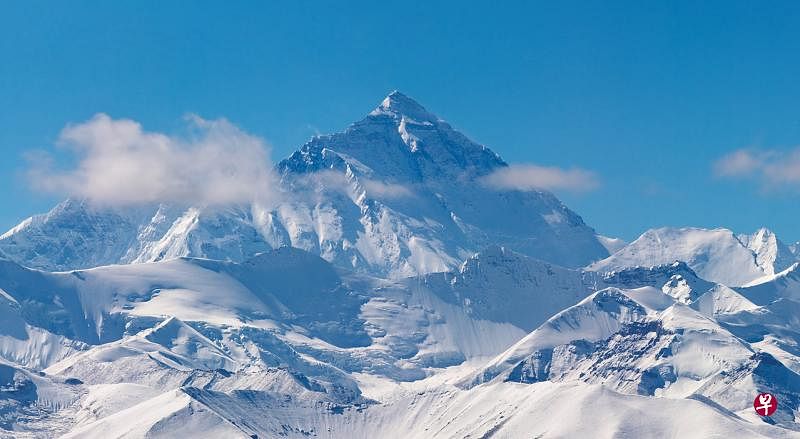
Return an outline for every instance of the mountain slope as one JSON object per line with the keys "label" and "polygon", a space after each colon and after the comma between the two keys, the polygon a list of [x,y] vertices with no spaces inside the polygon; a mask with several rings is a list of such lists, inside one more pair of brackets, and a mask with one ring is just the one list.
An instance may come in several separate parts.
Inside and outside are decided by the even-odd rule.
{"label": "mountain slope", "polygon": [[[473,318],[508,322],[527,331],[534,329],[554,313],[580,300],[597,289],[604,282],[595,273],[569,269],[518,254],[504,247],[492,246],[469,258],[456,271],[428,274],[421,279],[425,287],[448,303],[458,304]],[[420,280],[411,280],[412,287],[419,285]]]}
{"label": "mountain slope", "polygon": [[343,133],[315,138],[277,166],[286,180],[295,183],[298,176],[305,180],[323,172],[344,177],[346,192],[363,214],[360,220],[364,228],[350,242],[371,265],[383,265],[389,273],[417,274],[452,268],[459,260],[488,245],[501,245],[523,254],[568,267],[579,267],[608,253],[581,219],[548,192],[497,191],[484,187],[479,178],[507,166],[494,152],[469,140],[412,100],[395,91],[365,119],[352,125]]}
{"label": "mountain slope", "polygon": [[752,235],[736,235],[728,229],[672,228],[661,228],[647,231],[634,241],[607,258],[589,266],[589,270],[602,271],[610,271],[623,269],[627,267],[667,264],[677,261],[685,261],[701,278],[731,286],[741,286],[775,274],[789,267],[796,259],[785,245],[777,239],[773,233],[766,229],[762,229]]}
{"label": "mountain slope", "polygon": [[[0,280],[3,323],[0,327],[1,356],[35,374],[72,381],[78,402],[69,407],[75,414],[60,412],[64,422],[95,422],[97,416],[79,407],[95,407],[99,397],[104,416],[113,416],[112,406],[122,410],[168,389],[195,386],[214,392],[275,392],[346,405],[361,404],[365,401],[354,378],[363,374],[404,382],[420,380],[439,369],[494,355],[525,333],[498,315],[483,320],[439,298],[447,294],[413,287],[414,280],[388,281],[341,271],[319,257],[295,248],[283,247],[239,264],[209,260],[179,259],[154,263],[112,266],[64,273],[47,273],[21,267],[9,261],[0,262]],[[21,430],[36,431],[36,423],[26,421],[24,405],[8,414]],[[127,385],[140,397],[114,397],[104,390]],[[36,418],[53,429],[53,418]]]}
{"label": "mountain slope", "polygon": [[767,275],[772,275],[780,273],[798,261],[797,256],[795,256],[789,247],[777,238],[773,232],[765,228],[762,228],[752,235],[738,235],[739,240],[751,250],[756,256],[756,262],[764,270]]}
{"label": "mountain slope", "polygon": [[[797,361],[794,308],[783,304],[761,308],[744,297],[767,297],[748,288],[733,290],[701,279],[684,263],[629,269],[603,275],[560,267],[494,246],[464,261],[457,271],[388,281],[343,270],[308,252],[284,246],[242,263],[189,259],[105,267],[65,273],[46,273],[3,262],[0,281],[9,324],[0,327],[21,348],[34,327],[68,348],[56,356],[12,364],[21,387],[6,413],[6,430],[21,433],[69,432],[75,437],[168,437],[179,434],[274,437],[366,437],[403,431],[423,436],[456,437],[537,431],[576,434],[592,430],[600,437],[675,431],[693,438],[720,431],[749,431],[753,437],[791,437],[791,410],[800,404],[795,367]],[[760,388],[778,393],[785,407],[774,419],[782,428],[772,427],[751,415],[741,401]],[[637,423],[634,414],[650,409],[698,420],[694,429],[684,430],[667,416]],[[786,274],[773,280],[772,297],[788,296]],[[553,412],[572,412],[576,423],[550,422]],[[26,379],[53,395],[33,400]],[[599,412],[588,409],[590,401],[622,405]],[[31,412],[39,401],[57,401],[48,412]],[[26,361],[23,354],[12,350],[2,354],[13,361]]]}
{"label": "mountain slope", "polygon": [[[651,287],[632,290],[606,289],[595,293],[576,305],[558,314],[463,381],[462,385],[470,388],[484,383],[513,382],[533,384],[547,381],[601,384],[622,393],[677,398],[691,398],[710,402],[747,419],[760,419],[752,413],[751,396],[766,390],[777,396],[782,405],[769,421],[790,429],[800,431],[794,414],[800,401],[800,375],[785,364],[797,365],[797,355],[790,339],[786,345],[769,345],[747,335],[747,328],[776,324],[776,311],[751,309],[723,317],[705,315]],[[789,334],[767,330],[778,336]],[[774,351],[782,362],[766,351]]]}
{"label": "mountain slope", "polygon": [[477,437],[591,437],[595,438],[654,437],[706,438],[713,437],[783,438],[798,437],[793,432],[766,424],[756,424],[697,400],[678,400],[663,398],[646,398],[618,393],[598,385],[539,383],[532,386],[512,383],[499,383],[466,391],[452,388],[415,392],[382,405],[359,409],[330,410],[292,399],[278,400],[272,395],[219,394],[192,388],[168,393],[143,403],[117,415],[89,424],[65,437],[96,438],[118,437],[135,428],[137,436],[158,437],[174,437],[181,434],[210,437],[217,435],[228,437],[345,438],[403,437],[450,438]]}

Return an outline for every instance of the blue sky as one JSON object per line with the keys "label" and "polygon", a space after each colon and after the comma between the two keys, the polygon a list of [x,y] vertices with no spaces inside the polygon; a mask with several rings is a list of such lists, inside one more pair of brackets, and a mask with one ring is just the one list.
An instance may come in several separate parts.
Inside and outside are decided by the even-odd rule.
{"label": "blue sky", "polygon": [[495,150],[508,161],[594,171],[600,183],[594,191],[557,194],[601,233],[632,239],[650,226],[725,226],[744,233],[766,225],[787,241],[800,239],[796,218],[800,218],[800,169],[794,167],[800,142],[800,2],[571,2],[506,2],[502,5],[431,2],[287,2],[264,4],[253,2],[21,2],[0,5],[0,201],[0,228],[6,229],[31,214],[48,210],[56,199],[31,190],[25,178],[27,151],[52,148],[66,124],[84,122],[98,112],[139,121],[147,130],[171,133],[182,129],[184,115],[191,112],[212,120],[221,116],[271,144],[275,161],[289,154],[313,134],[339,131],[368,112],[391,90],[398,89],[411,96],[469,136]]}

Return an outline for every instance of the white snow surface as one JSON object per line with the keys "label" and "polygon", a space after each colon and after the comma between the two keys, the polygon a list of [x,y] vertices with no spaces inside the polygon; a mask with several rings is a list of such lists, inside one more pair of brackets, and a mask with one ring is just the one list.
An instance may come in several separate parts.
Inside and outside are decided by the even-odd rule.
{"label": "white snow surface", "polygon": [[[758,286],[734,289],[698,278],[685,263],[629,269],[607,275],[563,268],[495,246],[475,255],[451,272],[388,281],[340,269],[311,253],[285,247],[241,263],[186,258],[152,263],[113,266],[63,273],[46,273],[3,262],[0,279],[7,317],[2,353],[13,386],[0,413],[1,428],[18,436],[113,437],[376,437],[525,437],[532,432],[557,437],[637,437],[670,434],[697,437],[746,431],[749,437],[798,437],[794,401],[800,401],[797,321],[793,270]],[[765,389],[779,396],[786,406],[771,425],[752,415],[750,394]],[[31,327],[63,346],[58,355],[33,355]],[[651,411],[659,414],[644,421],[636,414]]]}
{"label": "white snow surface", "polygon": [[609,254],[613,254],[620,250],[629,243],[620,238],[614,238],[601,235],[597,235],[597,238],[601,244],[605,247]]}

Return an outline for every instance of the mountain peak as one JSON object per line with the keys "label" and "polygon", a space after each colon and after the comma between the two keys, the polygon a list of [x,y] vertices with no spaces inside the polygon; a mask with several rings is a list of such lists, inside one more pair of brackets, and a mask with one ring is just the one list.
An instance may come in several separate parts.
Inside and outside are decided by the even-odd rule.
{"label": "mountain peak", "polygon": [[751,250],[755,254],[757,263],[763,267],[768,275],[777,274],[789,267],[796,262],[797,257],[789,246],[785,245],[770,229],[763,227],[756,231],[753,235],[738,235],[739,240]]}
{"label": "mountain peak", "polygon": [[404,117],[413,119],[419,122],[437,122],[439,118],[426,110],[422,105],[406,95],[396,90],[391,92],[370,115],[389,114],[398,117]]}

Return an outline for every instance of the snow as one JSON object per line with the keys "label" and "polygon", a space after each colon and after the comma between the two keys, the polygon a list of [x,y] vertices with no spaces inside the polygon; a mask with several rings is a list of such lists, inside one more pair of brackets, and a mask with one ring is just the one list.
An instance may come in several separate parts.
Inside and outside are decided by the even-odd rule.
{"label": "snow", "polygon": [[629,243],[620,238],[614,238],[601,235],[597,235],[598,241],[605,247],[609,254],[613,254],[615,253],[627,245]]}
{"label": "snow", "polygon": [[78,426],[86,424],[102,419],[159,395],[159,391],[147,386],[128,383],[88,385],[87,394],[81,401],[80,408],[76,418]]}
{"label": "snow", "polygon": [[[458,271],[391,281],[336,270],[326,260],[286,247],[241,264],[185,259],[51,274],[8,268],[16,276],[39,276],[66,305],[68,296],[57,288],[73,291],[87,322],[98,327],[85,334],[88,345],[47,367],[46,377],[78,377],[80,394],[75,403],[65,403],[74,437],[168,436],[192,427],[191,435],[209,432],[228,435],[273,434],[286,426],[289,437],[315,432],[333,437],[370,437],[380,431],[436,432],[443,437],[459,437],[467,432],[498,431],[513,437],[526,428],[579,434],[586,427],[543,424],[518,409],[548,411],[556,394],[575,399],[562,410],[580,410],[581,394],[638,407],[662,403],[686,413],[706,410],[714,422],[758,432],[767,427],[718,412],[717,408],[683,398],[691,397],[705,384],[712,399],[719,391],[708,386],[708,378],[748,360],[754,351],[716,323],[713,317],[760,311],[735,291],[696,279],[686,265],[672,264],[651,269],[639,269],[600,278],[591,273],[562,268],[496,247],[491,247],[463,262]],[[500,378],[536,351],[566,352],[559,345],[597,342],[601,348],[641,355],[576,378],[594,358],[558,362],[559,377],[543,383],[515,385]],[[357,310],[349,317],[345,300],[333,325],[323,332],[315,327],[331,304],[321,298],[342,288],[356,291]],[[611,410],[605,416],[619,416],[619,423],[602,422],[608,437],[628,431],[661,431],[678,428],[665,422],[631,427],[625,411]],[[509,311],[524,302],[530,293],[543,312],[556,314],[527,336],[520,326],[537,326],[536,313],[524,320]],[[668,367],[674,375],[664,388],[630,387],[644,371]],[[625,288],[603,288],[560,312],[556,291],[563,287],[566,302],[610,281]],[[656,332],[630,332],[630,325],[661,322],[663,334],[683,333],[680,343]],[[12,281],[2,295],[10,304],[29,301]],[[652,363],[651,353],[672,345],[669,360]],[[359,390],[362,385],[376,401],[358,409]],[[101,341],[112,336],[107,323],[123,318],[115,341]],[[649,395],[676,401],[660,402],[631,396],[646,388]],[[672,296],[676,275],[691,292]],[[329,412],[314,401],[325,401],[339,408]],[[545,389],[552,385],[552,393],[525,390],[522,385]],[[276,405],[281,395],[295,395],[298,399]],[[359,343],[358,326],[371,342]],[[696,312],[681,301],[687,299],[705,313]],[[794,359],[792,352],[776,346],[775,351]],[[719,404],[730,405],[735,398],[726,395]],[[619,368],[630,360],[636,369]],[[412,427],[401,420],[418,419]],[[267,406],[273,408],[268,417],[262,416]],[[463,407],[468,400],[484,402]],[[706,408],[688,410],[694,403]],[[601,422],[590,416],[585,422]]]}
{"label": "snow", "polygon": [[193,399],[180,390],[174,390],[114,414],[97,422],[78,429],[62,437],[66,438],[157,437],[236,437],[247,438],[247,436],[228,421],[196,403]]}
{"label": "snow", "polygon": [[[772,357],[752,360],[757,349],[724,328],[760,324],[775,328],[775,339],[786,338],[789,328],[778,330],[777,322],[793,325],[784,306],[768,313],[747,299],[748,288],[734,289],[700,280],[684,263],[629,270],[602,277],[541,262],[499,247],[491,247],[463,262],[457,271],[398,280],[384,280],[336,269],[323,259],[297,249],[282,248],[242,264],[186,259],[51,274],[7,267],[3,296],[9,304],[29,303],[31,296],[8,278],[37,278],[66,304],[71,290],[88,323],[98,326],[85,334],[88,345],[47,367],[45,377],[61,384],[69,376],[84,384],[69,387],[44,381],[42,388],[58,389],[51,398],[61,416],[57,427],[75,437],[171,437],[188,434],[204,437],[274,436],[365,437],[400,434],[447,437],[493,434],[510,437],[536,432],[603,437],[672,433],[695,437],[745,430],[753,437],[792,437],[793,423],[781,413],[780,428],[746,417],[740,401],[765,380],[788,403],[800,394],[791,384],[795,371],[761,373]],[[548,379],[511,383],[520,371],[537,364],[529,359],[537,352],[552,352]],[[537,313],[524,320],[510,311],[529,296],[552,316],[527,336],[520,326],[537,326]],[[795,360],[795,351],[785,344],[763,345],[783,361]],[[20,428],[56,428],[55,414],[20,424]],[[325,316],[332,305],[325,296],[351,290],[355,295],[338,296],[337,320]],[[589,295],[558,313],[560,287],[566,302],[583,293]],[[638,423],[634,414],[651,410],[664,414]],[[120,320],[124,323],[111,342],[108,322]],[[699,424],[690,429],[672,421],[671,415]],[[726,391],[723,376],[735,376],[735,391]],[[576,422],[557,422],[555,417],[569,414]],[[782,374],[793,377],[788,381],[769,381]],[[345,296],[359,304],[353,312]],[[315,325],[330,322],[324,331]],[[604,288],[590,294],[593,285]],[[372,402],[359,395],[365,390]]]}
{"label": "snow", "polygon": [[[721,437],[783,438],[796,437],[791,432],[764,424],[758,425],[724,413],[699,401],[640,397],[619,394],[599,385],[540,383],[533,387],[509,382],[466,391],[450,388],[407,396],[387,404],[358,411],[348,410],[338,414],[301,405],[289,408],[277,407],[267,398],[248,408],[242,401],[230,396],[211,394],[202,391],[170,392],[74,432],[66,437],[173,437],[187,435],[197,437],[276,437],[300,438],[311,436],[327,438],[415,437],[449,438],[464,437],[592,437],[601,438],[624,437],[675,437],[698,438]],[[281,426],[279,419],[291,420]],[[236,418],[250,419],[244,422]]]}
{"label": "snow", "polygon": [[737,235],[727,229],[673,228],[661,228],[647,231],[634,241],[603,260],[590,265],[589,269],[597,271],[609,271],[638,266],[646,267],[680,261],[686,262],[701,278],[731,286],[741,286],[784,270],[794,261],[787,249],[769,230],[761,229],[753,235]]}
{"label": "snow", "polygon": [[461,306],[471,317],[499,321],[507,321],[528,331],[533,330],[555,313],[581,300],[592,292],[596,291],[601,280],[592,273],[565,268],[516,253],[505,247],[491,246],[465,260],[457,271],[449,273],[436,273],[427,275],[423,278],[424,284],[446,301]]}
{"label": "snow", "polygon": [[785,270],[797,261],[797,257],[792,253],[791,249],[778,239],[776,235],[767,228],[762,228],[752,235],[739,235],[738,237],[756,256],[756,262],[764,270],[767,275],[773,275]]}
{"label": "snow", "polygon": [[282,201],[273,206],[256,205],[219,208],[200,206],[157,205],[114,209],[95,206],[81,200],[67,200],[47,214],[31,218],[0,237],[0,250],[11,259],[28,267],[63,271],[104,265],[149,262],[188,256],[240,262],[265,251],[287,245],[315,253],[336,265],[379,276],[397,278],[454,269],[464,257],[494,243],[558,265],[576,268],[607,256],[609,252],[582,219],[548,192],[497,191],[480,185],[480,178],[507,165],[496,153],[470,140],[406,96],[396,92],[389,95],[377,109],[341,133],[314,138],[276,166],[281,178]]}
{"label": "snow", "polygon": [[575,340],[598,341],[608,337],[619,330],[623,324],[641,319],[646,315],[646,309],[629,298],[620,289],[610,288],[593,294],[577,304],[557,314],[506,351],[488,363],[480,373],[464,385],[473,386],[493,379],[505,370],[515,365],[536,350],[551,348]]}
{"label": "snow", "polygon": [[[68,348],[50,356],[25,357],[38,349],[31,336],[29,344],[4,342],[3,358],[45,370],[45,375],[61,383],[68,377],[80,380],[70,393],[51,397],[62,416],[58,425],[52,415],[19,424],[34,432],[38,423],[80,437],[166,437],[174,434],[275,435],[299,436],[312,433],[326,437],[370,437],[381,432],[410,431],[452,437],[493,431],[515,437],[522,431],[552,431],[581,435],[589,426],[544,423],[530,413],[559,409],[553,398],[574,398],[562,409],[580,413],[582,398],[605,400],[636,410],[669,407],[681,416],[704,412],[716,432],[725,425],[770,437],[790,436],[790,430],[769,427],[758,419],[745,420],[740,400],[766,382],[787,401],[800,400],[800,388],[790,385],[800,362],[792,343],[800,339],[793,307],[758,305],[796,298],[792,269],[761,285],[734,289],[702,280],[683,262],[647,268],[633,268],[602,275],[560,267],[494,245],[462,262],[456,270],[397,280],[380,279],[338,269],[315,255],[285,246],[240,264],[200,259],[181,259],[53,274],[24,269],[6,261],[0,281],[9,319],[5,337],[26,337],[12,328],[40,331]],[[582,420],[602,425],[598,436],[683,430],[667,420],[637,424],[624,409],[617,408]],[[27,306],[55,297],[59,306],[80,311],[65,322],[71,327],[89,326],[84,332],[65,331],[65,326],[30,321],[14,307]],[[772,361],[790,365],[780,372],[760,373]],[[757,328],[770,328],[762,339],[748,335]],[[783,411],[780,427],[795,428]],[[773,356],[753,361],[758,351],[769,352]],[[723,377],[736,377],[734,390]],[[698,436],[711,431],[700,425]],[[772,376],[791,376],[774,382]]]}
{"label": "snow", "polygon": [[721,314],[729,314],[744,311],[751,311],[757,309],[758,306],[734,290],[723,285],[717,285],[692,303],[692,306],[700,312],[709,316],[717,316]]}
{"label": "snow", "polygon": [[[589,437],[600,438],[623,437],[738,437],[745,433],[749,437],[792,437],[776,428],[762,427],[723,417],[715,409],[696,401],[646,398],[622,395],[598,385],[567,385],[541,383],[531,386],[508,383],[502,383],[464,391],[454,390],[416,395],[394,403],[378,411],[380,418],[372,419],[365,423],[371,434],[386,437],[541,437]],[[352,437],[372,437],[357,432]],[[347,437],[343,433],[331,437]]]}
{"label": "snow", "polygon": [[[461,438],[466,437],[800,437],[800,270],[795,247],[785,245],[767,228],[745,236],[726,229],[668,228],[650,230],[631,243],[599,235],[549,192],[495,191],[476,184],[481,177],[507,165],[492,150],[471,141],[407,96],[394,91],[370,114],[341,133],[314,138],[277,166],[284,196],[278,204],[222,207],[157,205],[110,209],[68,199],[47,214],[33,217],[0,237],[0,432],[0,436],[102,438],[131,437],[317,437],[326,438],[419,437]],[[750,405],[760,391],[775,393],[782,404],[770,420],[755,416]]]}

